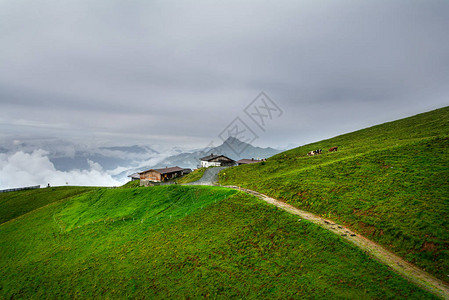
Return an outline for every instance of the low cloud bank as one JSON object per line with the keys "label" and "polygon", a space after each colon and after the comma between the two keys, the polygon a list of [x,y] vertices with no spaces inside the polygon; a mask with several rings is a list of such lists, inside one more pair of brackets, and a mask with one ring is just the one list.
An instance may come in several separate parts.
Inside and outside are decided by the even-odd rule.
{"label": "low cloud bank", "polygon": [[47,151],[40,149],[29,153],[19,151],[12,154],[0,154],[0,189],[20,187],[36,185],[47,186],[47,184],[54,186],[72,185],[81,186],[119,186],[125,182],[116,181],[108,171],[104,171],[100,164],[88,160],[90,169],[86,170],[73,170],[65,172],[57,170],[53,164],[49,159]]}

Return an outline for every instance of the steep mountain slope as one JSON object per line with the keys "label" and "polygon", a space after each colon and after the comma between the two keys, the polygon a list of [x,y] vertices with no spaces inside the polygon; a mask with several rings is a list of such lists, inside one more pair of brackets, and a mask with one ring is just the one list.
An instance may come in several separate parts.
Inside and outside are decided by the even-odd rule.
{"label": "steep mountain slope", "polygon": [[[348,225],[369,238],[378,242],[413,263],[444,280],[449,282],[449,204],[449,107],[400,120],[383,124],[290,150],[274,156],[265,163],[230,168],[221,173],[221,183],[237,185],[255,190],[285,201],[299,208],[312,211]],[[321,148],[325,150],[322,155],[308,157],[306,152]],[[327,153],[327,148],[338,146],[338,152]]]}
{"label": "steep mountain slope", "polygon": [[59,298],[64,297],[99,298],[194,298],[202,297],[223,298],[355,298],[403,298],[428,299],[432,296],[409,283],[350,244],[323,229],[264,203],[254,197],[228,189],[213,187],[174,186],[124,189],[98,189],[67,201],[54,203],[0,226],[0,298]]}

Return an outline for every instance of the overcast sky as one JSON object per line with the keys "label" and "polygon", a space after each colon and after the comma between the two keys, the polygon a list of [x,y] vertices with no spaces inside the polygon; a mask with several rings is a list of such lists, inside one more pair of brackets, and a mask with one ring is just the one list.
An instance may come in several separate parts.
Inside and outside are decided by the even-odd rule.
{"label": "overcast sky", "polygon": [[[197,1],[92,1],[72,0],[60,1],[0,0],[0,139],[23,139],[31,137],[56,137],[87,143],[120,144],[160,144],[201,147],[212,141],[218,145],[220,133],[237,117],[254,132],[254,145],[278,147],[293,144],[298,145],[437,108],[449,105],[449,1],[378,0],[374,1]],[[245,113],[245,109],[262,90],[272,101],[264,102],[276,108],[261,128]]]}

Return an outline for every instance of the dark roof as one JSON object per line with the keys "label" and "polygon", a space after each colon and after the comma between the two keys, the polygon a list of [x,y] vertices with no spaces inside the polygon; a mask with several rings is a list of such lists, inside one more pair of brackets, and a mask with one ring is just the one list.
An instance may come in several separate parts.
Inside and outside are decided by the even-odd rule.
{"label": "dark roof", "polygon": [[139,173],[134,173],[132,174],[127,176],[127,177],[134,178],[140,178],[140,177]]}
{"label": "dark roof", "polygon": [[177,166],[173,167],[158,169],[152,169],[138,173],[140,174],[145,173],[150,171],[154,171],[157,172],[161,174],[166,174],[178,172],[183,170],[184,169]]}
{"label": "dark roof", "polygon": [[245,164],[256,163],[261,162],[261,160],[251,159],[242,159],[236,162],[239,164]]}
{"label": "dark roof", "polygon": [[209,161],[216,158],[221,157],[223,157],[229,160],[234,161],[228,157],[227,157],[223,155],[218,155],[210,154],[210,155],[200,158],[201,161]]}

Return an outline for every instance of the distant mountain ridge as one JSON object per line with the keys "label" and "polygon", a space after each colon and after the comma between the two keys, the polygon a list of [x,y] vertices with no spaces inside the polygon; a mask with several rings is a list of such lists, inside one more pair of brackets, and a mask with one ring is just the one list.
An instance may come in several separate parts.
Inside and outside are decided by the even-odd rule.
{"label": "distant mountain ridge", "polygon": [[81,170],[87,170],[91,168],[91,162],[98,163],[105,170],[112,170],[118,167],[126,167],[135,166],[140,162],[155,157],[161,153],[148,146],[141,145],[123,146],[105,146],[99,147],[77,144],[65,140],[53,138],[38,138],[19,141],[7,141],[2,144],[0,148],[0,153],[11,155],[17,152],[31,153],[36,150],[40,149],[45,151],[50,161],[54,166],[56,170],[62,171]]}
{"label": "distant mountain ridge", "polygon": [[45,151],[44,155],[53,165],[55,170],[65,172],[90,170],[94,167],[97,168],[101,167],[105,174],[110,174],[115,180],[126,182],[128,174],[153,168],[163,168],[167,166],[177,166],[185,168],[197,168],[200,158],[212,153],[225,155],[235,160],[243,158],[267,158],[281,151],[276,149],[256,147],[231,137],[219,146],[205,149],[195,149],[183,148],[179,146],[159,151],[154,150],[151,146],[134,144],[129,146],[117,145],[103,146],[99,147],[73,143],[69,141],[55,138],[37,138],[31,139],[6,141],[0,147],[0,153],[11,156],[18,152],[30,153],[40,149]]}
{"label": "distant mountain ridge", "polygon": [[67,171],[75,168],[84,169],[88,169],[90,166],[89,161],[98,163],[106,170],[111,170],[120,166],[128,166],[135,163],[136,161],[148,159],[160,153],[150,147],[133,145],[134,146],[123,146],[101,147],[96,149],[80,150],[75,151],[74,155],[70,157],[65,155],[61,156],[56,155],[52,155],[50,159],[57,169]]}
{"label": "distant mountain ridge", "polygon": [[270,147],[264,148],[254,146],[233,137],[230,137],[220,145],[216,147],[206,149],[201,151],[197,151],[189,153],[183,153],[169,157],[152,166],[148,166],[148,168],[156,167],[177,166],[188,168],[197,168],[200,162],[200,158],[211,154],[219,154],[224,155],[234,160],[238,160],[244,158],[267,158],[279,153],[283,150],[278,150]]}
{"label": "distant mountain ridge", "polygon": [[134,145],[132,146],[119,146],[103,147],[99,147],[99,149],[104,150],[118,151],[130,153],[141,154],[151,154],[149,153],[155,154],[159,154],[159,152],[149,147],[145,146],[142,146]]}

